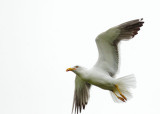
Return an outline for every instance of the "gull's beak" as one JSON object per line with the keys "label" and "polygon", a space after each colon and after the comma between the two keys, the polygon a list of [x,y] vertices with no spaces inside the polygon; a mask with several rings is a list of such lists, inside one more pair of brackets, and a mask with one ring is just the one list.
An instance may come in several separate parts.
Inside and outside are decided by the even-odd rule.
{"label": "gull's beak", "polygon": [[69,68],[65,70],[67,71],[66,72],[75,70],[75,68]]}

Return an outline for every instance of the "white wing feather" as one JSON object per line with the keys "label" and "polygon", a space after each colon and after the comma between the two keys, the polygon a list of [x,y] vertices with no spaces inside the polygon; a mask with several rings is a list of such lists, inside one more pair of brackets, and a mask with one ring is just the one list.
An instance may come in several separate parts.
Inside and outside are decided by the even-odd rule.
{"label": "white wing feather", "polygon": [[99,57],[97,62],[94,67],[99,68],[107,72],[112,76],[114,76],[118,69],[118,49],[117,45],[119,42],[120,41],[124,39],[129,39],[134,37],[140,29],[144,22],[143,23],[142,19],[138,19],[130,21],[129,21],[125,23],[121,24],[106,31],[102,33],[96,38],[96,42],[99,54]]}

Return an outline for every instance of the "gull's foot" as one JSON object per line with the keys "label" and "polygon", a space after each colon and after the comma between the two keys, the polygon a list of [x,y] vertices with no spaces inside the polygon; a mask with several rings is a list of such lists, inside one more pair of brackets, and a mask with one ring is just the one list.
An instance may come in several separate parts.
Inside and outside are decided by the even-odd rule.
{"label": "gull's foot", "polygon": [[[123,99],[127,101],[127,99],[121,92],[118,86],[119,85],[115,85],[115,86],[119,93],[122,97]],[[121,100],[120,97],[119,99]]]}
{"label": "gull's foot", "polygon": [[117,96],[117,98],[124,102],[125,102],[125,99],[121,97]]}
{"label": "gull's foot", "polygon": [[119,94],[124,98],[127,102],[127,98],[122,94]]}

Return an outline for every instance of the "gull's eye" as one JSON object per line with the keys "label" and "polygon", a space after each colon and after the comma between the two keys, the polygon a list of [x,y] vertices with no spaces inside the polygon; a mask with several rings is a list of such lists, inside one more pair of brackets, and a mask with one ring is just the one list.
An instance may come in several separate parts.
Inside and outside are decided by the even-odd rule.
{"label": "gull's eye", "polygon": [[77,68],[80,66],[75,66]]}

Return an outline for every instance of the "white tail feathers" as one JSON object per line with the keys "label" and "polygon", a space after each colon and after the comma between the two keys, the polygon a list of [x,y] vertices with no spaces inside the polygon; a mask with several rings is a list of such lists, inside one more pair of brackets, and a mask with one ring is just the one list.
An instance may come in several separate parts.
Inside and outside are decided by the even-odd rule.
{"label": "white tail feathers", "polygon": [[[136,86],[136,77],[135,79],[134,75],[128,75],[117,79],[116,81],[116,85],[117,85],[120,91],[127,99],[128,101],[132,96],[130,92],[130,88],[135,88]],[[110,94],[111,92],[112,99],[115,101],[113,102],[121,103],[124,101],[119,100],[116,95],[121,96],[118,91],[116,87],[115,88],[114,90],[115,94],[111,91]]]}

